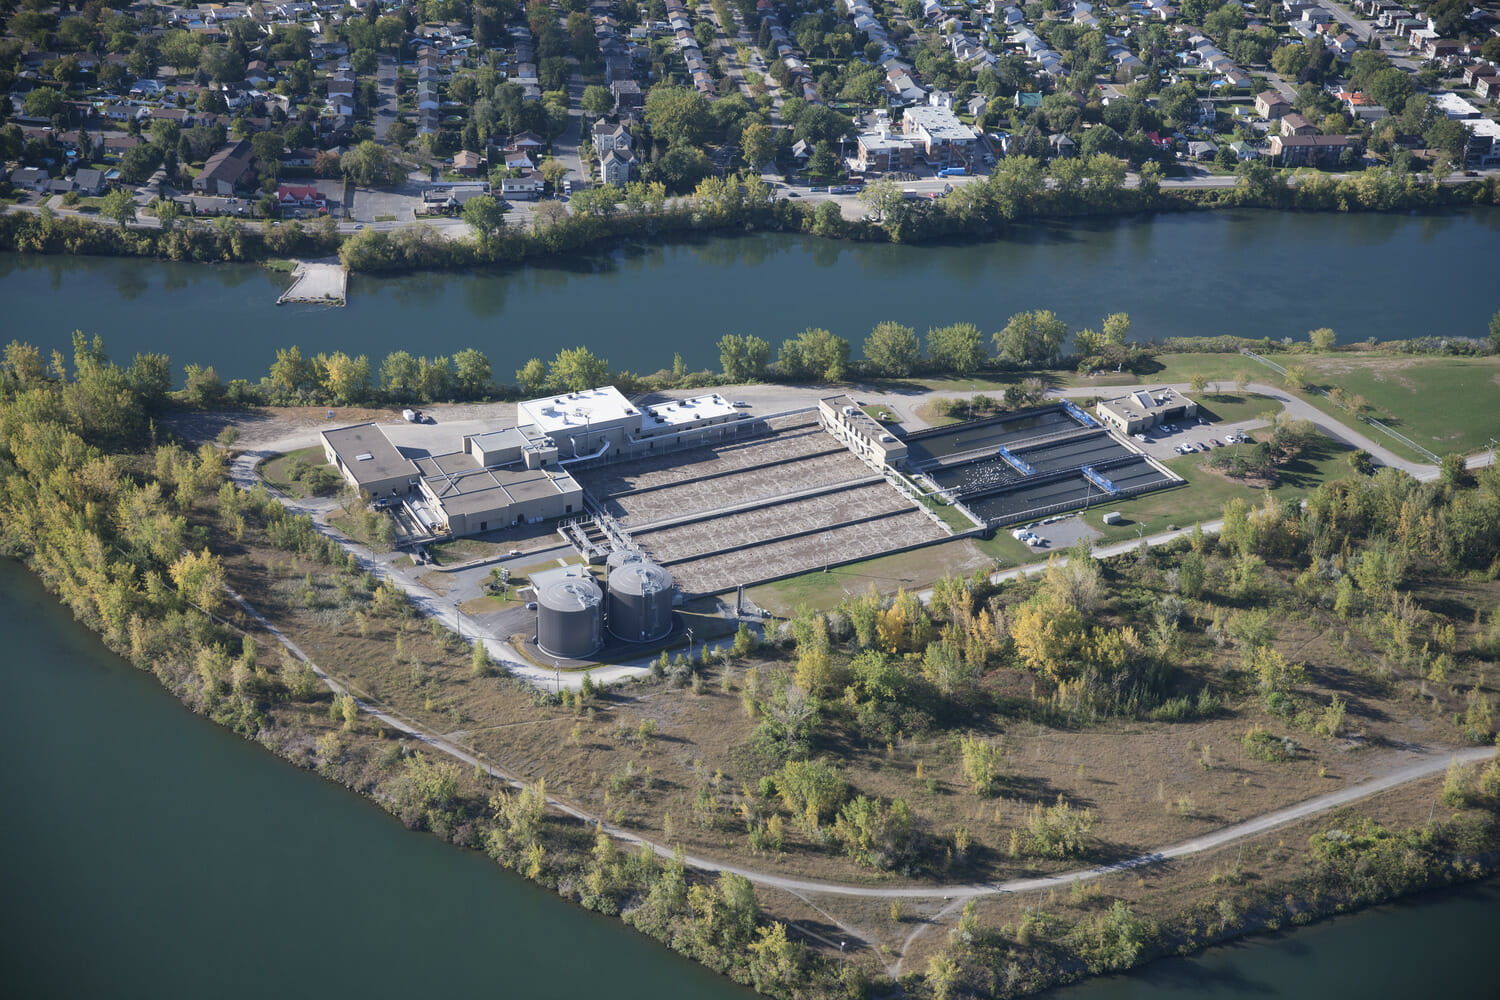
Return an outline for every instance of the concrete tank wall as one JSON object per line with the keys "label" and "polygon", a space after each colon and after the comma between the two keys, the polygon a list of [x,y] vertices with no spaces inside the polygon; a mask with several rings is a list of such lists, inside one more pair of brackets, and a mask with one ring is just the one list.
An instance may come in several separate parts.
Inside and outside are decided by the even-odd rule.
{"label": "concrete tank wall", "polygon": [[667,570],[647,560],[625,563],[610,574],[607,604],[609,632],[619,638],[629,642],[653,641],[670,634],[673,624],[673,578]]}
{"label": "concrete tank wall", "polygon": [[538,596],[537,627],[537,644],[544,652],[557,657],[580,659],[590,656],[603,645],[603,594],[591,578],[568,578],[546,585]]}

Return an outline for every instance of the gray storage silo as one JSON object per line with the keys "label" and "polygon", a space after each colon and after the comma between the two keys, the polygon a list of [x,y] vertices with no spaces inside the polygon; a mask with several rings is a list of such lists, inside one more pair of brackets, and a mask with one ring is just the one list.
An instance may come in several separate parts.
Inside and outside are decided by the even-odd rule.
{"label": "gray storage silo", "polygon": [[603,645],[602,591],[590,577],[569,577],[546,585],[537,597],[537,645],[545,652],[553,656],[574,659],[587,658]]}
{"label": "gray storage silo", "polygon": [[606,586],[611,575],[617,570],[628,564],[644,561],[645,557],[640,551],[633,549],[616,549],[611,551],[606,560]]}
{"label": "gray storage silo", "polygon": [[608,626],[611,633],[621,639],[630,642],[652,641],[668,635],[672,629],[673,578],[666,569],[646,559],[624,564],[611,573],[608,582]]}

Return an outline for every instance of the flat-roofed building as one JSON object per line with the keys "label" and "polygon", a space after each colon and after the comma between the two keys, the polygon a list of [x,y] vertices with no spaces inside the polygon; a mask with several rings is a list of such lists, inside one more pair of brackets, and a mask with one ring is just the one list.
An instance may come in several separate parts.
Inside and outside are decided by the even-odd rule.
{"label": "flat-roofed building", "polygon": [[878,470],[896,466],[907,458],[908,450],[906,444],[870,416],[849,395],[842,394],[819,399],[819,418],[823,428],[844,443],[855,455]]}
{"label": "flat-roofed building", "polygon": [[547,440],[562,457],[613,457],[653,451],[665,446],[699,441],[716,434],[705,429],[738,421],[742,414],[718,393],[671,401],[644,408],[635,406],[611,385],[592,389],[555,395],[517,404],[521,432],[534,440]]}
{"label": "flat-roofed building", "polygon": [[857,141],[857,164],[861,171],[875,171],[910,170],[914,163],[915,145],[904,137],[892,135],[887,127],[859,134]]}
{"label": "flat-roofed building", "polygon": [[583,512],[582,487],[562,468],[530,469],[519,463],[486,467],[470,452],[456,452],[416,459],[422,494],[441,511],[447,530],[457,537]]}
{"label": "flat-roofed building", "polygon": [[950,109],[928,105],[908,108],[903,114],[903,133],[921,147],[927,162],[946,166],[970,164],[976,140],[975,130],[960,122]]}
{"label": "flat-roofed building", "polygon": [[371,422],[320,432],[325,456],[345,480],[357,489],[378,497],[405,493],[414,488],[418,474],[416,465],[392,444],[378,425]]}
{"label": "flat-roofed building", "polygon": [[1104,423],[1124,433],[1135,434],[1164,423],[1195,416],[1198,408],[1195,402],[1171,389],[1164,388],[1155,390],[1138,390],[1114,399],[1102,401],[1096,405],[1096,412]]}
{"label": "flat-roofed building", "polygon": [[590,455],[600,451],[607,442],[610,452],[619,453],[628,437],[638,433],[642,426],[640,409],[630,402],[612,385],[585,390],[558,394],[518,403],[517,419],[523,432],[533,431],[552,440],[561,455],[568,457]]}

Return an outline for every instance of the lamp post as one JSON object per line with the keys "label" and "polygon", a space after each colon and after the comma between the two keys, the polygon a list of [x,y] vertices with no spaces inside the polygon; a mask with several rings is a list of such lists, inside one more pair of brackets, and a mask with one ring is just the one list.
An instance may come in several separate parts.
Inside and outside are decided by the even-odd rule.
{"label": "lamp post", "polygon": [[694,639],[693,635],[693,631],[690,627],[685,629],[688,642],[687,658],[690,665],[693,657],[693,643]]}

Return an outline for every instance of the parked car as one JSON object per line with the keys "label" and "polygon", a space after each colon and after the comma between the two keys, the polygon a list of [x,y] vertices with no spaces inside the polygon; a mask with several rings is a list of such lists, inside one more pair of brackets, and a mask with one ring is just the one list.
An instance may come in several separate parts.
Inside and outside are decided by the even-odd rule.
{"label": "parked car", "polygon": [[525,606],[526,610],[533,611],[537,610],[537,603],[533,601],[531,602],[527,602]]}
{"label": "parked car", "polygon": [[1214,438],[1210,438],[1208,442],[1210,446],[1215,448],[1222,447],[1221,442]]}
{"label": "parked car", "polygon": [[747,401],[743,400],[737,400],[732,403],[733,408],[750,408],[751,404]]}

